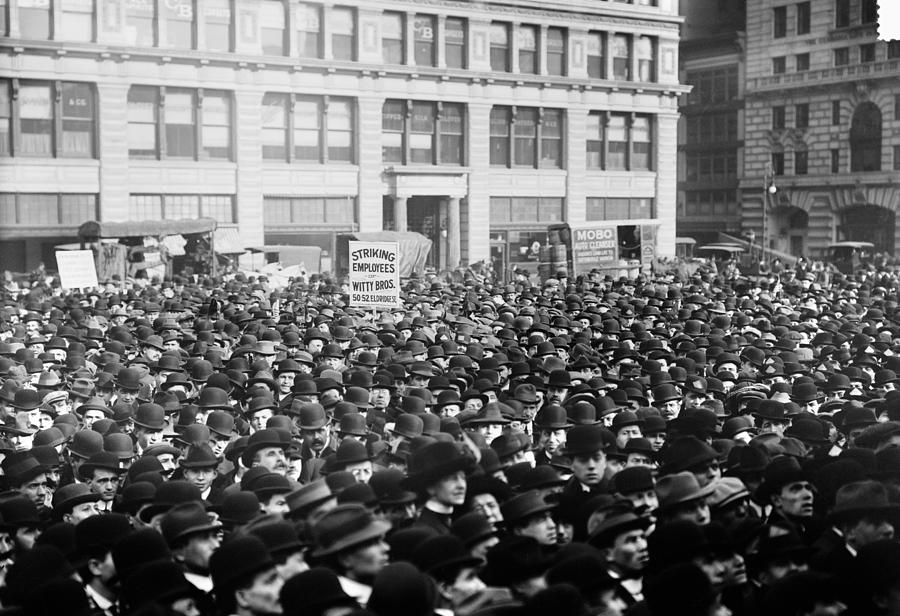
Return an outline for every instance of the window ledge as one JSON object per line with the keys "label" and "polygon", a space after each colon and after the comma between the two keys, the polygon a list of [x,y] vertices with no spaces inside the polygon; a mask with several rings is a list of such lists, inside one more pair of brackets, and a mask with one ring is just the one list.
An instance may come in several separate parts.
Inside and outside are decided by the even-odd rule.
{"label": "window ledge", "polygon": [[192,167],[197,168],[222,169],[237,169],[237,163],[230,161],[221,161],[182,159],[171,158],[159,160],[154,159],[129,158],[129,167],[158,168],[176,168],[180,169]]}
{"label": "window ledge", "polygon": [[62,158],[42,157],[14,156],[12,157],[0,157],[0,166],[19,166],[25,164],[37,164],[41,166],[80,167],[85,167],[100,168],[100,161],[92,158]]}

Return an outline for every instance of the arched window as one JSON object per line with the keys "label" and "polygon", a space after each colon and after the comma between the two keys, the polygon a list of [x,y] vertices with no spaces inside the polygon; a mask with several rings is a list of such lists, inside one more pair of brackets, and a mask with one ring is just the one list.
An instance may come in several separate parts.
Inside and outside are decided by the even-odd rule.
{"label": "arched window", "polygon": [[866,102],[859,105],[855,111],[853,116],[850,133],[851,157],[851,171],[856,172],[863,171],[881,171],[882,117],[880,109],[873,102]]}

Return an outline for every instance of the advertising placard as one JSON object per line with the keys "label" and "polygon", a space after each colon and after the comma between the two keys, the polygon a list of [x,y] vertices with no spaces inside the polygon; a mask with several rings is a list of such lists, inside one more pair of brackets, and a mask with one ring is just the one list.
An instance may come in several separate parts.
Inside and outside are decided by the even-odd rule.
{"label": "advertising placard", "polygon": [[68,289],[95,287],[99,284],[92,250],[80,250],[64,251],[56,251],[56,259],[62,287]]}

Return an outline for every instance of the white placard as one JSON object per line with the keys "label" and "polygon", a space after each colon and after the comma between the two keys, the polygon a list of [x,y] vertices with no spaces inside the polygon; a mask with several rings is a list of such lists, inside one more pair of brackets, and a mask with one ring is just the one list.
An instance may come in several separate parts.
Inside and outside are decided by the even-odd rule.
{"label": "white placard", "polygon": [[76,250],[74,251],[56,251],[56,259],[62,287],[69,289],[93,287],[98,286],[97,272],[92,250]]}
{"label": "white placard", "polygon": [[400,305],[400,277],[399,244],[395,242],[371,242],[349,241],[349,255],[350,305],[375,308],[392,308]]}

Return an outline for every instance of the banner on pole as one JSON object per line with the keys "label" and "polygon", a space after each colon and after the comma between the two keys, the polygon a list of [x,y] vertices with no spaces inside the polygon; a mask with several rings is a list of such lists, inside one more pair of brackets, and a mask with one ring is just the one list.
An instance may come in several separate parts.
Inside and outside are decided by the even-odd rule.
{"label": "banner on pole", "polygon": [[55,252],[62,287],[68,289],[92,287],[98,286],[97,273],[92,250],[79,250],[67,251],[63,250]]}
{"label": "banner on pole", "polygon": [[392,308],[400,305],[399,242],[373,242],[349,241],[349,256],[350,306],[378,308]]}

